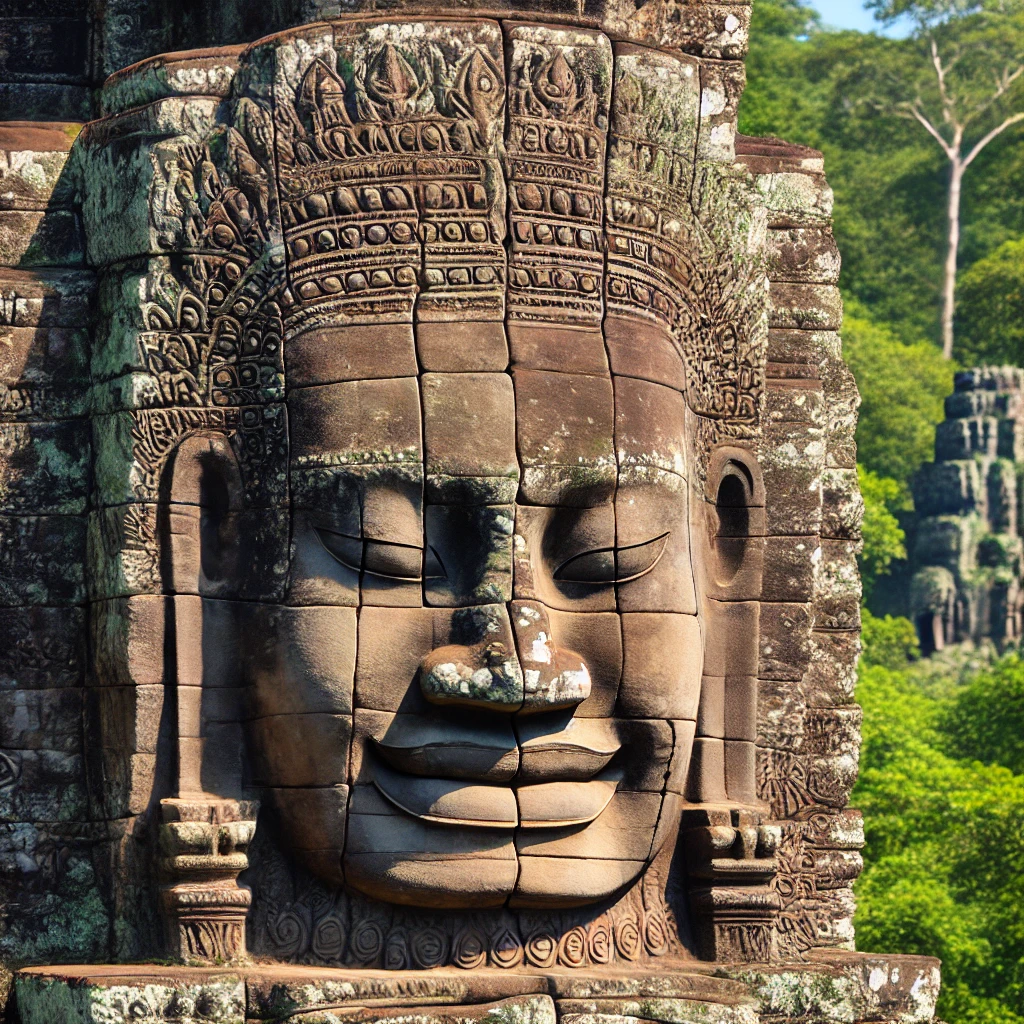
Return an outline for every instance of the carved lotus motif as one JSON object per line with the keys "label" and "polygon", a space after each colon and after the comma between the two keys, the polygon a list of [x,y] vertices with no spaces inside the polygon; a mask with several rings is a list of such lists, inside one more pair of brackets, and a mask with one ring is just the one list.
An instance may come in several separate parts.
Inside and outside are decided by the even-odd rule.
{"label": "carved lotus motif", "polygon": [[382,120],[392,121],[417,113],[416,102],[424,93],[428,86],[426,82],[421,84],[412,66],[393,44],[388,43],[379,49],[367,63],[364,82],[365,94],[369,101],[372,112]]}

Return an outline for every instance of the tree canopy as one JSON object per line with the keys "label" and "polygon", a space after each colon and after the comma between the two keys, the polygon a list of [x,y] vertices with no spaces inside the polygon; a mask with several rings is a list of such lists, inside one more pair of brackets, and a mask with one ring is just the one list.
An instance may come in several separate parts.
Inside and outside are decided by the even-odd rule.
{"label": "tree canopy", "polygon": [[[890,39],[870,33],[824,31],[808,6],[796,0],[755,0],[746,90],[740,108],[740,130],[750,135],[773,135],[821,149],[836,198],[835,232],[843,258],[841,284],[845,297],[857,300],[866,319],[885,324],[896,337],[908,342],[941,340],[941,300],[945,237],[945,194],[948,175],[946,156],[918,123],[900,115],[895,103],[879,103],[881,94],[892,95],[894,82],[908,83],[908,67],[921,68],[928,51],[921,39]],[[1010,127],[995,145],[980,152],[963,184],[960,277],[1006,242],[1024,237],[1024,125]],[[984,38],[991,17],[965,4]],[[891,0],[892,17],[907,13],[908,0]],[[1021,0],[1013,0],[1013,35],[1021,23]],[[981,69],[977,73],[978,88],[995,80]],[[958,317],[958,331],[968,331],[962,314]],[[954,348],[954,358],[966,365],[966,357]]]}

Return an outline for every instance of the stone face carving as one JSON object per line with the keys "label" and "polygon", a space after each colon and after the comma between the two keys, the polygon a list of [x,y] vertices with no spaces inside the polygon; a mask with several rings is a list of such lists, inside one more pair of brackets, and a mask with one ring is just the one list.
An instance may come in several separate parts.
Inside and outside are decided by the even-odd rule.
{"label": "stone face carving", "polygon": [[911,583],[910,604],[924,651],[930,653],[954,642],[990,640],[1001,647],[1021,637],[1024,597],[1021,593],[1022,553],[1020,537],[1020,465],[1024,457],[1021,398],[1024,380],[1019,369],[987,367],[957,373],[954,393],[945,399],[946,420],[936,428],[936,461],[924,464],[914,482],[915,505],[922,516],[912,554],[915,570]]}
{"label": "stone face carving", "polygon": [[[668,1012],[587,987],[592,974],[672,969],[672,999],[705,990],[679,967],[688,960],[775,961],[852,943],[850,883],[859,869],[859,818],[846,810],[860,740],[851,684],[858,643],[856,391],[840,357],[835,258],[820,153],[735,135],[744,7],[652,3],[584,10],[319,10],[253,45],[154,58],[115,74],[73,146],[56,130],[36,164],[55,168],[50,215],[68,236],[64,263],[3,271],[0,461],[0,631],[0,693],[40,728],[0,725],[0,805],[27,857],[47,860],[47,897],[73,865],[99,910],[94,958],[266,959],[321,967],[405,971],[449,967],[491,989],[440,993],[454,1008],[529,992],[535,972],[578,973],[557,1012],[661,1018]],[[728,986],[712,991],[748,1020],[748,1003]],[[59,800],[31,804],[59,768]],[[35,758],[29,732],[67,755]],[[73,644],[53,624],[66,611],[81,640]]]}

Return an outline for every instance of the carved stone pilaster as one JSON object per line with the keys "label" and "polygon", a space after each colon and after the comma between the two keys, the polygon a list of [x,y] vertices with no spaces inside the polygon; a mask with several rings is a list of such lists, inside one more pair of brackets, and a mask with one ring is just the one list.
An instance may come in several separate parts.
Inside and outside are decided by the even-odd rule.
{"label": "carved stone pilaster", "polygon": [[162,909],[165,917],[168,950],[171,956],[189,961],[228,961],[246,957],[245,922],[252,897],[249,888],[238,884],[238,875],[248,867],[247,849],[255,830],[258,802],[199,797],[161,800],[160,836],[161,867],[166,883],[161,890]]}
{"label": "carved stone pilaster", "polygon": [[780,896],[771,889],[771,882],[778,869],[775,853],[780,836],[779,826],[766,823],[757,811],[722,808],[694,808],[683,813],[680,839],[686,849],[690,881],[689,898],[699,955],[704,959],[720,962],[750,961],[767,962],[774,958],[775,921],[781,907]]}

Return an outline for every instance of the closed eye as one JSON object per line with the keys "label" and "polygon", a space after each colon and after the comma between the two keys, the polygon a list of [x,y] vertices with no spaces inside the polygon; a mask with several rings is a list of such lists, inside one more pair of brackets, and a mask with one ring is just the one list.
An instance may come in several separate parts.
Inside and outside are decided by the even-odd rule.
{"label": "closed eye", "polygon": [[428,546],[425,557],[423,548],[415,546],[356,537],[321,528],[314,527],[316,534],[322,546],[336,561],[353,571],[362,572],[375,577],[406,582],[415,582],[447,576],[443,565],[433,546]]}
{"label": "closed eye", "polygon": [[577,555],[563,563],[554,571],[554,578],[559,581],[583,584],[600,585],[612,583],[625,583],[640,578],[654,569],[663,554],[670,534],[667,532],[646,542],[634,545],[593,550]]}

